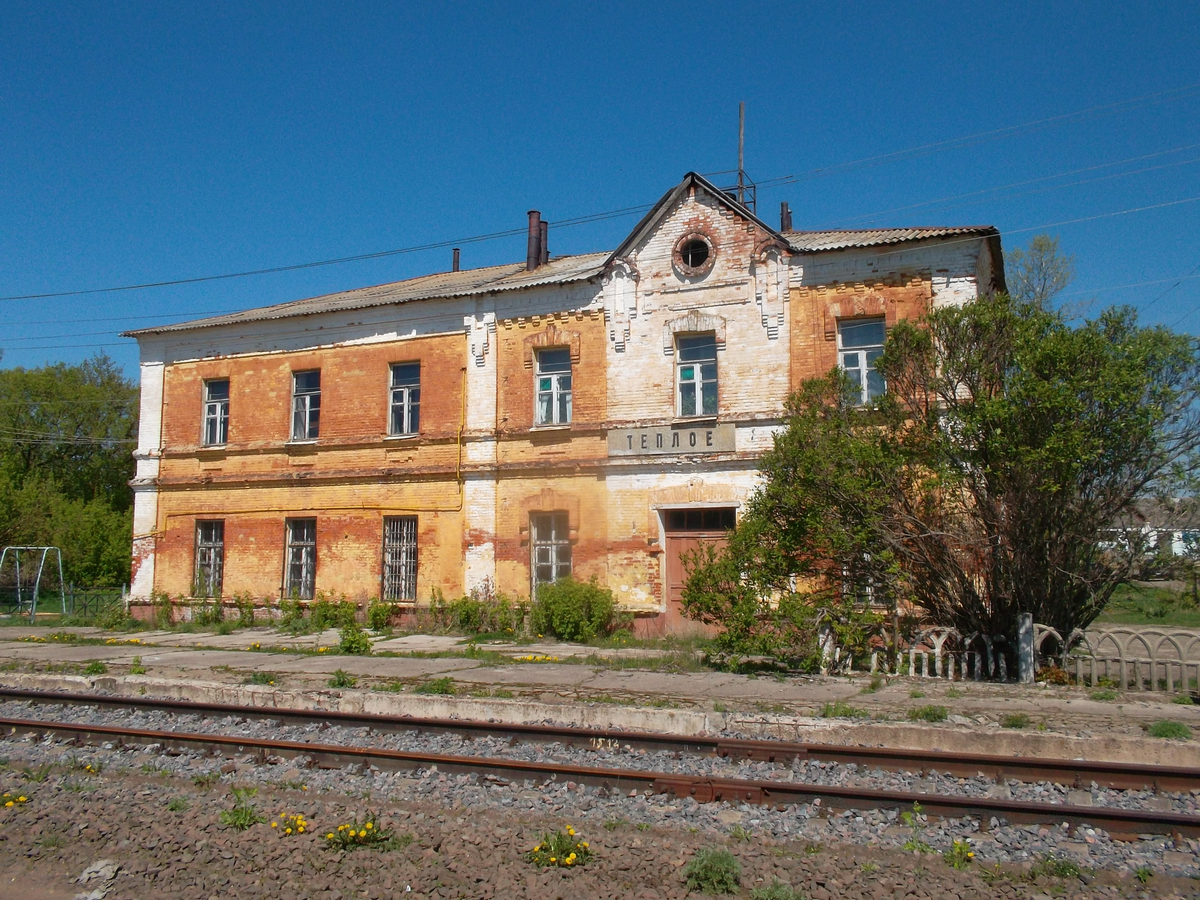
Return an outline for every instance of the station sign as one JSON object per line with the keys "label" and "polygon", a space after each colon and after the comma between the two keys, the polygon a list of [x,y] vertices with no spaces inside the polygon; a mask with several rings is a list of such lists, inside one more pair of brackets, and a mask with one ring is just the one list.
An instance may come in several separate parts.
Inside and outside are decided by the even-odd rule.
{"label": "station sign", "polygon": [[730,423],[701,426],[670,426],[641,428],[615,429],[608,432],[608,456],[666,455],[730,452],[735,450],[735,426]]}

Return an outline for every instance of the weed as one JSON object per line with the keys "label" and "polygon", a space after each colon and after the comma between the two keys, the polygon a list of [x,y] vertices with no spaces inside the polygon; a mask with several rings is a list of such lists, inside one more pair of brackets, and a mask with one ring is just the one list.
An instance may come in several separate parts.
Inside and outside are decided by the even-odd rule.
{"label": "weed", "polygon": [[714,701],[712,705],[714,712],[719,713],[725,713],[729,710],[726,704],[720,701]]}
{"label": "weed", "polygon": [[390,631],[390,622],[397,609],[395,605],[386,602],[372,601],[368,607],[367,622],[370,629],[378,633]]}
{"label": "weed", "polygon": [[233,806],[228,810],[223,810],[218,817],[221,824],[239,831],[245,830],[258,823],[266,821],[257,811],[253,801],[258,789],[251,787],[241,788],[235,787],[230,790],[233,797]]}
{"label": "weed", "polygon": [[142,675],[146,674],[146,669],[142,662],[140,655],[134,657],[130,666],[130,674],[135,675]]}
{"label": "weed", "polygon": [[922,814],[923,808],[918,802],[914,802],[911,811],[904,811],[900,813],[900,817],[903,824],[908,827],[915,828],[920,828],[919,817]]}
{"label": "weed", "polygon": [[1143,885],[1147,884],[1150,879],[1154,874],[1152,869],[1148,865],[1143,865],[1136,868],[1133,873],[1136,879]]}
{"label": "weed", "polygon": [[1041,858],[1030,870],[1030,874],[1034,876],[1042,875],[1061,878],[1078,877],[1082,875],[1082,868],[1072,860],[1063,857],[1047,855]]}
{"label": "weed", "polygon": [[933,847],[923,840],[917,837],[913,837],[906,841],[902,847],[905,852],[916,852],[924,854],[933,852]]}
{"label": "weed", "polygon": [[862,718],[869,717],[869,713],[865,710],[854,707],[842,701],[836,701],[831,703],[825,703],[819,713],[820,717],[833,718]]}
{"label": "weed", "polygon": [[190,805],[188,800],[184,797],[178,796],[169,800],[166,807],[168,811],[175,812],[182,812],[187,810]]}
{"label": "weed", "polygon": [[143,773],[151,775],[169,775],[171,771],[155,764],[147,762],[142,764],[140,768]]}
{"label": "weed", "polygon": [[1109,688],[1097,690],[1090,692],[1090,698],[1095,701],[1110,701],[1118,699],[1119,695],[1117,691]]}
{"label": "weed", "polygon": [[621,819],[608,819],[603,824],[604,828],[609,831],[613,831],[622,826],[629,824],[627,820]]}
{"label": "weed", "polygon": [[65,842],[61,834],[50,834],[40,839],[38,842],[40,846],[46,849],[56,849],[62,847]]}
{"label": "weed", "polygon": [[276,783],[282,788],[292,790],[307,791],[307,786],[304,782],[297,780],[283,780]]}
{"label": "weed", "polygon": [[877,675],[876,676],[872,676],[868,684],[863,687],[860,692],[866,694],[872,694],[878,691],[884,684],[883,679]]}
{"label": "weed", "polygon": [[770,887],[761,887],[753,889],[750,894],[750,900],[806,900],[805,895],[792,887],[780,881],[774,881]]}
{"label": "weed", "polygon": [[14,795],[7,792],[0,796],[0,800],[5,808],[12,808],[18,805],[22,805],[28,802],[29,798],[24,795]]}
{"label": "weed", "polygon": [[640,822],[635,826],[638,831],[648,831],[653,826],[647,822]]}
{"label": "weed", "polygon": [[371,655],[371,642],[369,637],[355,622],[351,621],[343,626],[340,631],[340,639],[339,650],[343,653],[350,655]]}
{"label": "weed", "polygon": [[952,869],[960,870],[968,868],[974,860],[974,853],[971,849],[969,841],[962,839],[955,839],[950,847],[942,853],[943,858]]}
{"label": "weed", "polygon": [[1022,729],[1028,727],[1030,723],[1030,719],[1028,715],[1023,713],[1010,713],[1002,716],[1000,722],[1001,728]]}
{"label": "weed", "polygon": [[243,682],[246,684],[268,686],[274,686],[279,677],[274,673],[265,671],[255,671]]}
{"label": "weed", "polygon": [[824,847],[818,842],[816,843],[810,843],[805,846],[805,853],[808,855],[815,855],[820,853]]}
{"label": "weed", "polygon": [[220,780],[220,772],[209,772],[203,774],[197,775],[192,778],[193,785],[202,790],[207,790]]}
{"label": "weed", "polygon": [[740,824],[734,824],[730,830],[730,834],[733,839],[748,842],[752,840],[753,836],[753,832],[745,828]]}
{"label": "weed", "polygon": [[923,699],[926,695],[924,691],[918,689],[914,689],[909,692],[910,698],[915,699]]}
{"label": "weed", "polygon": [[553,832],[544,832],[540,840],[526,856],[527,860],[540,868],[551,867],[570,868],[586,864],[592,858],[588,842],[579,837],[572,826],[568,826],[564,829]]}
{"label": "weed", "polygon": [[860,865],[860,870],[866,873],[870,873],[874,872],[878,870],[878,865],[872,862],[865,862]]}
{"label": "weed", "polygon": [[331,849],[346,851],[362,848],[381,850],[390,850],[405,846],[413,840],[410,834],[398,839],[392,829],[381,827],[375,814],[368,811],[364,822],[360,824],[357,820],[337,826],[337,830],[326,833],[325,840]]}
{"label": "weed", "polygon": [[912,709],[908,711],[908,719],[915,721],[923,721],[933,723],[945,721],[948,715],[946,707],[938,705],[928,705]]}
{"label": "weed", "polygon": [[739,861],[725,848],[700,848],[683,870],[688,890],[711,894],[737,894],[740,884],[741,867]]}
{"label": "weed", "polygon": [[1192,705],[1195,703],[1189,694],[1180,694],[1172,699],[1172,703],[1180,705]]}
{"label": "weed", "polygon": [[1186,725],[1177,721],[1164,719],[1156,722],[1149,726],[1147,733],[1152,737],[1168,739],[1176,739],[1187,740],[1192,737],[1191,729]]}
{"label": "weed", "polygon": [[503,699],[512,699],[515,695],[511,690],[505,689],[497,689],[492,692],[492,697]]}
{"label": "weed", "polygon": [[959,699],[965,696],[966,692],[956,687],[950,687],[946,692],[946,697],[949,699]]}
{"label": "weed", "polygon": [[53,765],[48,763],[34,768],[25,768],[22,773],[22,776],[25,780],[36,783],[45,783],[48,779],[53,769]]}
{"label": "weed", "polygon": [[283,837],[304,834],[310,825],[302,813],[283,814],[279,820],[272,821],[270,827],[277,830],[278,834]]}
{"label": "weed", "polygon": [[339,668],[333,674],[328,682],[328,686],[332,688],[353,688],[357,685],[358,679],[345,672],[343,669]]}
{"label": "weed", "polygon": [[[789,714],[792,710],[784,704],[776,703],[768,703],[756,701],[754,705],[759,712],[778,714]],[[855,711],[864,716],[869,715],[866,711],[860,710]],[[847,709],[853,709],[852,707],[842,704]]]}
{"label": "weed", "polygon": [[422,683],[415,688],[415,693],[431,695],[454,695],[457,691],[453,678],[444,675],[443,677],[429,680]]}
{"label": "weed", "polygon": [[106,665],[104,663],[97,661],[92,661],[84,668],[84,675],[91,676],[106,674],[108,670]]}

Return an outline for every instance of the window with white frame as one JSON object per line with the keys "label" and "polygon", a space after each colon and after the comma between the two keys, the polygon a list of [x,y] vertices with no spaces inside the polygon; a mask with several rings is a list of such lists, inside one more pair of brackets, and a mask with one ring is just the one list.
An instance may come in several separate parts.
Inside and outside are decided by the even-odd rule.
{"label": "window with white frame", "polygon": [[226,444],[228,436],[229,400],[230,379],[212,379],[204,382],[203,444],[207,446],[217,446]]}
{"label": "window with white frame", "polygon": [[285,521],[286,541],[284,582],[283,589],[286,598],[310,600],[314,598],[316,559],[316,519],[289,519]]}
{"label": "window with white frame", "polygon": [[383,599],[388,602],[416,600],[417,562],[417,516],[384,517]]}
{"label": "window with white frame", "polygon": [[530,528],[532,591],[535,598],[538,585],[555,583],[559,579],[569,577],[572,572],[572,549],[570,544],[568,514],[564,512],[531,513]]}
{"label": "window with white frame", "polygon": [[572,372],[569,348],[542,349],[536,353],[536,425],[561,425],[570,423],[572,415]]}
{"label": "window with white frame", "polygon": [[718,395],[716,335],[710,332],[701,334],[681,335],[676,338],[676,372],[678,413],[681,417],[716,416]]}
{"label": "window with white frame", "polygon": [[193,589],[194,596],[217,598],[222,596],[224,550],[224,522],[220,520],[196,520],[195,567]]}
{"label": "window with white frame", "polygon": [[296,441],[316,440],[319,435],[320,399],[320,369],[293,373],[293,411],[291,440]]}
{"label": "window with white frame", "polygon": [[848,376],[860,404],[867,404],[885,392],[885,384],[883,377],[875,368],[875,361],[882,354],[886,331],[884,318],[843,320],[838,322],[837,333],[839,364]]}
{"label": "window with white frame", "polygon": [[419,433],[420,389],[420,362],[395,364],[391,366],[391,410],[389,428],[389,435],[415,435]]}

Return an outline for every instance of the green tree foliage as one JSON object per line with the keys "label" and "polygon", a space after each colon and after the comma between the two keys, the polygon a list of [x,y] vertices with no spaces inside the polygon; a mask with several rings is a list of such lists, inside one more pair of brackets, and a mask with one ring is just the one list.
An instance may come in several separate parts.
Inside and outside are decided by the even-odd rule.
{"label": "green tree foliage", "polygon": [[1045,235],[1036,235],[1031,241],[1028,249],[1017,248],[1006,254],[1005,266],[1009,292],[1012,298],[1020,303],[1030,303],[1044,307],[1074,279],[1074,255],[1065,255],[1060,251],[1058,238]]}
{"label": "green tree foliage", "polygon": [[34,369],[17,368],[0,371],[0,544],[54,545],[62,549],[66,579],[85,586],[116,586],[129,579],[132,495],[128,483],[135,471],[131,453],[136,442],[138,387],[120,373],[108,356],[99,355],[78,365],[57,364]]}
{"label": "green tree foliage", "polygon": [[1093,620],[1134,564],[1134,555],[1108,541],[1111,525],[1141,497],[1176,494],[1200,461],[1200,341],[1165,329],[1140,327],[1129,309],[1112,309],[1076,326],[1050,307],[1040,288],[1020,300],[1002,294],[932,312],[923,322],[901,322],[891,332],[878,366],[887,379],[888,393],[871,409],[854,408],[839,371],[805,384],[788,403],[787,424],[762,462],[764,481],[725,550],[693,559],[683,598],[688,615],[725,626],[727,641],[778,647],[780,629],[810,648],[815,612],[824,606],[853,633],[860,626],[845,611],[866,594],[883,605],[910,598],[936,621],[970,632],[1014,635],[1021,611],[1066,633]]}

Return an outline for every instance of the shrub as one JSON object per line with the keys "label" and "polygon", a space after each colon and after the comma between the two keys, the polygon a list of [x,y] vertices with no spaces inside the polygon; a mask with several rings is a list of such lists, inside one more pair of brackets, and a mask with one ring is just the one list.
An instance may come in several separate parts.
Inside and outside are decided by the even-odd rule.
{"label": "shrub", "polygon": [[610,589],[600,587],[594,578],[589,583],[581,583],[569,577],[550,584],[539,585],[531,613],[531,627],[537,634],[553,635],[566,641],[587,641],[611,631],[618,625],[615,601]]}
{"label": "shrub", "polygon": [[234,593],[233,598],[238,610],[238,624],[242,627],[253,627],[255,623],[255,609],[256,605],[253,597],[247,592],[243,593]]}
{"label": "shrub", "polygon": [[340,644],[339,648],[342,653],[353,655],[371,655],[371,644],[369,636],[352,620],[347,624],[343,625],[340,631]]}
{"label": "shrub", "polygon": [[736,858],[726,849],[701,848],[683,869],[688,890],[711,894],[728,894],[737,893],[740,885],[741,867]]}
{"label": "shrub", "polygon": [[155,627],[161,630],[170,629],[174,623],[174,604],[168,594],[154,594],[152,602],[153,614]]}
{"label": "shrub", "polygon": [[923,721],[932,723],[945,721],[948,715],[947,710],[944,706],[936,705],[928,705],[909,710],[908,715],[909,719],[915,721]]}
{"label": "shrub", "polygon": [[1171,720],[1159,720],[1151,725],[1148,729],[1148,735],[1158,738],[1187,740],[1193,736],[1191,730],[1186,724]]}
{"label": "shrub", "polygon": [[1002,728],[1022,729],[1028,727],[1030,720],[1029,715],[1022,713],[1011,713],[1001,717],[1000,724]]}
{"label": "shrub", "polygon": [[356,624],[357,607],[355,603],[345,600],[335,601],[320,595],[310,609],[311,626],[316,630],[324,630],[328,628],[344,628]]}
{"label": "shrub", "polygon": [[293,599],[285,599],[280,602],[280,618],[279,625],[281,629],[292,630],[302,625],[304,618],[304,609],[300,601]]}
{"label": "shrub", "polygon": [[396,608],[394,604],[372,600],[368,608],[367,622],[370,629],[377,632],[383,632],[389,630],[391,620]]}
{"label": "shrub", "polygon": [[127,630],[135,626],[136,622],[129,613],[124,603],[119,600],[117,602],[110,604],[102,610],[96,619],[97,626],[105,630]]}
{"label": "shrub", "polygon": [[513,636],[525,632],[525,620],[529,609],[528,604],[510,598],[502,594],[495,595],[488,590],[448,601],[436,594],[431,603],[429,612],[434,630],[464,634],[497,634]]}
{"label": "shrub", "polygon": [[1068,672],[1056,664],[1051,664],[1040,669],[1037,675],[1037,680],[1053,685],[1057,685],[1062,686],[1070,684],[1072,679]]}
{"label": "shrub", "polygon": [[224,616],[223,604],[219,598],[213,601],[207,601],[197,606],[192,607],[191,621],[196,625],[200,626],[217,625],[223,622]]}
{"label": "shrub", "polygon": [[1192,698],[1189,694],[1180,694],[1172,699],[1172,703],[1180,705],[1194,705],[1194,702]]}

